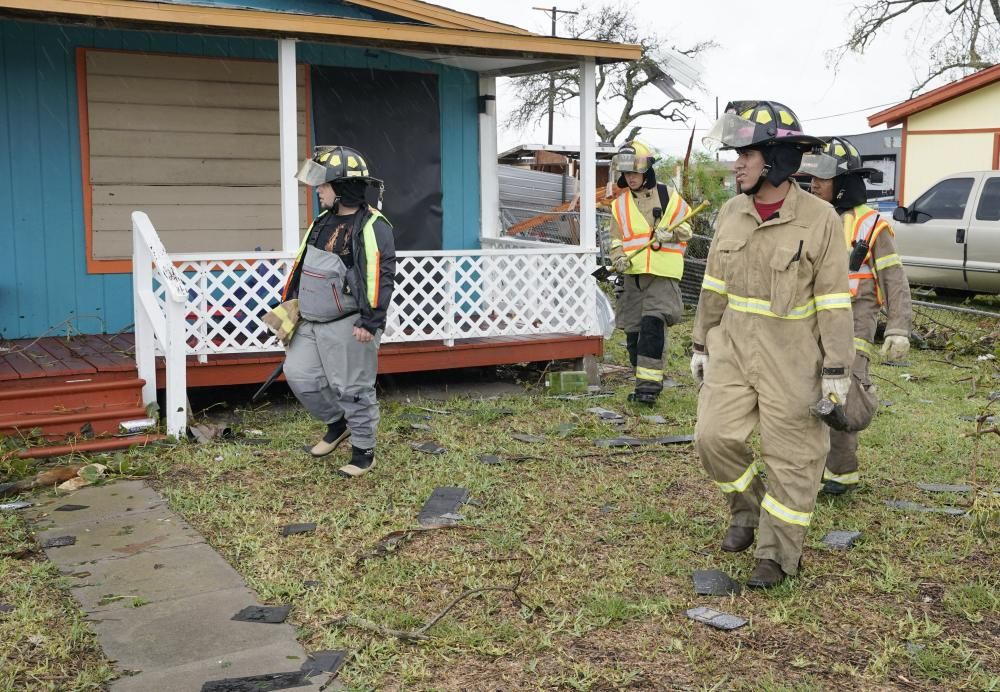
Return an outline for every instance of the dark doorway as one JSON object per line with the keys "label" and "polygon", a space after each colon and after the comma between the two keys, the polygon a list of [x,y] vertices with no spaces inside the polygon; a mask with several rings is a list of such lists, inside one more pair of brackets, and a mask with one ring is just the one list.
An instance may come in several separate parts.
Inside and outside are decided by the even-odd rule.
{"label": "dark doorway", "polygon": [[437,75],[431,74],[322,66],[312,66],[312,103],[316,144],[327,145],[339,144],[356,148],[366,156],[372,175],[386,182],[383,211],[394,226],[397,250],[441,250],[442,236],[440,116]]}

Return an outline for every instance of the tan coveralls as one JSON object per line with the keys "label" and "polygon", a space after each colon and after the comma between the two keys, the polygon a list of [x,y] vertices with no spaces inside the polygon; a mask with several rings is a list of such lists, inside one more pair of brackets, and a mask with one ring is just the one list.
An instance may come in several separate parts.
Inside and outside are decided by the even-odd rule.
{"label": "tan coveralls", "polygon": [[[679,322],[683,313],[683,305],[679,279],[631,269],[623,277],[624,289],[617,302],[616,325],[625,332],[627,349],[636,378],[636,391],[661,392],[665,357],[668,348],[667,328]],[[663,214],[668,212],[661,208],[659,190],[644,188],[637,192],[628,190],[621,194],[631,194],[636,205],[647,223],[654,228],[660,220],[654,217],[653,210],[659,208]],[[610,257],[612,261],[628,254],[623,248],[623,231],[617,220],[612,216],[610,231]],[[671,243],[685,243],[692,238],[692,232],[689,223],[683,223],[674,230]],[[643,252],[632,260],[632,267],[645,266]],[[672,193],[668,198],[667,207],[674,202]]]}
{"label": "tan coveralls", "polygon": [[[796,574],[829,447],[829,428],[808,411],[821,396],[821,375],[845,376],[854,357],[846,257],[840,220],[832,206],[792,185],[776,217],[762,223],[750,196],[739,194],[720,209],[692,333],[696,349],[704,348],[709,358],[699,399],[695,434],[697,451],[708,474],[726,495],[733,526],[758,527],[756,558],[775,560],[786,574]],[[754,461],[748,438],[759,423],[763,468]]]}
{"label": "tan coveralls", "polygon": [[[856,355],[852,368],[852,376],[858,379],[861,386],[875,396],[869,376],[869,361],[876,356],[874,341],[880,307],[875,281],[877,281],[888,316],[886,336],[895,335],[909,337],[912,320],[912,309],[909,284],[896,249],[892,227],[880,217],[876,222],[874,240],[866,263],[877,279],[861,279],[852,302]],[[830,449],[823,478],[850,486],[859,483],[857,451],[859,433],[830,430]],[[863,206],[842,214],[845,239],[850,253],[856,214],[868,210]]]}

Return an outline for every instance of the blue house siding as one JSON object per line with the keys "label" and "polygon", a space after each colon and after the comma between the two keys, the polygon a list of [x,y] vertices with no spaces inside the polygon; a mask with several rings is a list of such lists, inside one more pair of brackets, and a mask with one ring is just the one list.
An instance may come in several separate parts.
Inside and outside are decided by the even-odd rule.
{"label": "blue house siding", "polygon": [[[152,32],[117,31],[0,20],[3,59],[0,68],[0,321],[0,336],[11,339],[74,331],[115,333],[132,327],[131,274],[87,274],[76,74],[75,49],[84,47],[269,60],[277,60],[276,41]],[[444,249],[471,249],[479,246],[478,74],[383,52],[314,44],[298,45],[299,60],[306,63],[436,73],[440,79],[443,212],[442,239]]]}

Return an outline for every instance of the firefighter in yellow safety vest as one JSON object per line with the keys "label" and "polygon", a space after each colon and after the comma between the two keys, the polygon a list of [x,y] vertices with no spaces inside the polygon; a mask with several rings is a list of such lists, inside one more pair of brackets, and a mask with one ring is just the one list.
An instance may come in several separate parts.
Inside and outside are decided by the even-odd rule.
{"label": "firefighter in yellow safety vest", "polygon": [[856,355],[852,369],[852,384],[848,407],[851,431],[831,430],[831,448],[826,463],[822,493],[841,494],[855,488],[859,482],[857,450],[858,431],[868,426],[877,407],[876,391],[869,378],[869,363],[876,355],[874,343],[878,313],[884,308],[888,316],[881,356],[891,361],[901,360],[908,353],[912,314],[910,287],[895,246],[893,229],[880,213],[866,205],[865,178],[881,175],[877,170],[863,167],[857,148],[844,137],[829,137],[821,149],[803,157],[801,172],[812,176],[811,189],[814,195],[832,204],[843,220],[843,229],[849,261],[849,282],[852,301]]}
{"label": "firefighter in yellow safety vest", "polygon": [[636,139],[621,146],[612,161],[612,169],[619,173],[617,185],[625,189],[612,204],[611,244],[610,253],[614,269],[623,279],[624,289],[618,300],[616,322],[625,332],[627,349],[635,377],[635,388],[628,400],[654,405],[663,387],[664,373],[664,355],[667,350],[667,328],[680,320],[683,308],[679,282],[683,273],[686,242],[691,238],[691,230],[686,222],[671,231],[668,227],[691,211],[680,195],[668,192],[666,185],[657,183],[653,166],[656,160],[651,149]]}
{"label": "firefighter in yellow safety vest", "polygon": [[[756,565],[746,585],[755,588],[773,587],[798,572],[805,535],[812,516],[829,447],[829,428],[808,411],[823,395],[846,401],[854,352],[851,330],[851,306],[840,221],[831,206],[801,190],[790,177],[798,171],[803,153],[823,142],[805,135],[793,111],[780,103],[754,100],[731,102],[703,141],[708,148],[735,149],[738,155],[734,169],[741,193],[719,209],[693,329],[692,375],[701,383],[695,431],[695,447],[706,471],[726,498],[729,508],[729,528],[720,548],[731,553],[746,550],[756,541]],[[756,460],[748,441],[755,427],[760,432],[761,463]]]}

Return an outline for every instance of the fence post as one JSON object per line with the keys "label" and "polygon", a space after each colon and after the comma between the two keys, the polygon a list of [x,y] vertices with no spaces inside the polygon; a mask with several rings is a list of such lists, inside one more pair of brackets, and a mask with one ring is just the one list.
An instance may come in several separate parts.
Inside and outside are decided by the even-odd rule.
{"label": "fence post", "polygon": [[143,379],[142,394],[143,405],[146,406],[157,401],[154,336],[153,324],[146,312],[142,298],[143,292],[152,294],[152,257],[139,229],[140,220],[133,214],[132,244],[133,248],[132,269],[133,306],[134,320],[135,358],[139,378]]}
{"label": "fence post", "polygon": [[166,415],[167,433],[179,439],[184,439],[187,425],[186,366],[185,315],[185,303],[174,300],[168,293],[166,304],[166,333],[165,355]]}

